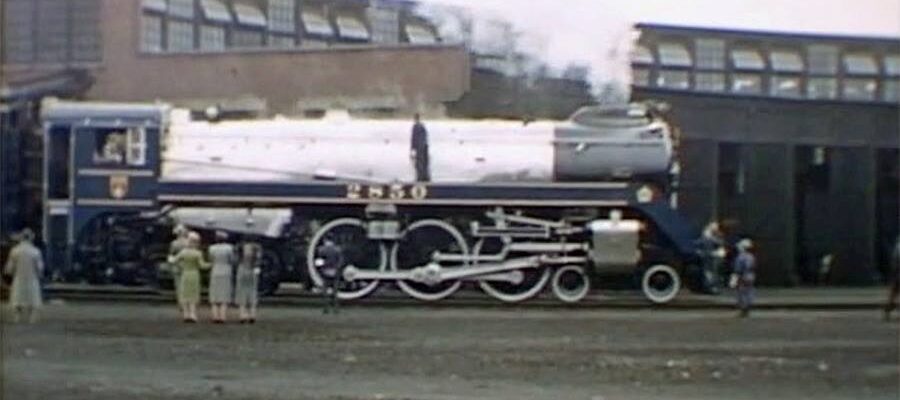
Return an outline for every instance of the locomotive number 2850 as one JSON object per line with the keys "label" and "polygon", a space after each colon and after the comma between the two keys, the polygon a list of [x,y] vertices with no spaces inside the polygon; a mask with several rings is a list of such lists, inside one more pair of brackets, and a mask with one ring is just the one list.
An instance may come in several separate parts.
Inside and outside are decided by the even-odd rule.
{"label": "locomotive number 2850", "polygon": [[420,200],[427,197],[428,191],[426,186],[420,184],[408,186],[400,184],[380,185],[367,185],[356,183],[351,183],[347,185],[346,197],[349,199],[389,199],[394,200],[409,199]]}

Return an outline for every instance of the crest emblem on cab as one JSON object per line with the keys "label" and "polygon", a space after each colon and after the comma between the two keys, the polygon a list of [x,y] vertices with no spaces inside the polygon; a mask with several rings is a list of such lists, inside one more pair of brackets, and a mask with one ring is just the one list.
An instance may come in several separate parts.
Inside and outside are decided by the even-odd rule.
{"label": "crest emblem on cab", "polygon": [[127,194],[129,186],[128,176],[124,175],[112,175],[109,179],[109,191],[110,197],[116,199],[120,199],[124,198]]}

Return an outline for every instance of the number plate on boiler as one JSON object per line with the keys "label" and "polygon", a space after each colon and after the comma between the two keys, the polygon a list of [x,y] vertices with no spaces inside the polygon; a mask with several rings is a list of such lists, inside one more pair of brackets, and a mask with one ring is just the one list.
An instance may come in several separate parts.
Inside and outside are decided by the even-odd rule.
{"label": "number plate on boiler", "polygon": [[428,194],[427,186],[419,184],[415,185],[391,184],[387,185],[350,183],[346,187],[346,198],[351,199],[393,200],[402,200],[406,199],[419,200],[426,198]]}

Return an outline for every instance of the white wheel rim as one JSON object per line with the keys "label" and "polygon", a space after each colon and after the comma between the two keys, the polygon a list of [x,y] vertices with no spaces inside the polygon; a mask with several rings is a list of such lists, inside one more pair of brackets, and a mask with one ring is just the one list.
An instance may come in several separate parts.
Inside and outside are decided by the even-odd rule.
{"label": "white wheel rim", "polygon": [[[579,266],[572,265],[568,265],[557,269],[553,275],[552,284],[552,289],[557,298],[564,302],[571,303],[577,302],[583,299],[588,294],[590,287],[590,281],[583,268]],[[576,290],[571,290],[562,286],[561,279],[567,273],[577,273],[583,280],[583,284],[579,286]]]}
{"label": "white wheel rim", "polygon": [[[510,303],[523,301],[533,297],[539,293],[547,284],[551,277],[551,272],[549,268],[543,267],[538,267],[542,269],[542,275],[532,288],[524,292],[512,294],[504,292],[494,287],[490,281],[479,281],[478,284],[483,291],[489,295],[504,302]],[[484,239],[478,241],[473,249],[473,255],[477,257],[480,253],[481,249],[483,245]]]}
{"label": "white wheel rim", "polygon": [[[666,303],[674,299],[680,289],[681,283],[677,271],[673,268],[667,265],[660,264],[650,267],[644,274],[642,278],[642,289],[644,294],[651,302],[659,304]],[[652,287],[650,281],[651,277],[658,273],[664,273],[668,276],[672,283],[669,289],[662,291],[656,289]]]}
{"label": "white wheel rim", "polygon": [[[404,293],[414,298],[425,301],[436,301],[448,297],[459,289],[462,282],[458,280],[453,282],[450,286],[443,290],[434,293],[421,291],[403,280],[398,280],[397,284]],[[450,233],[452,237],[456,240],[464,254],[469,253],[468,247],[463,237],[456,228],[449,224],[439,220],[427,219],[417,221],[407,227],[403,234],[405,235],[415,229],[428,226],[439,227]],[[398,265],[399,244],[395,243],[391,250],[390,263],[391,269],[396,271],[399,270]]]}
{"label": "white wheel rim", "polygon": [[[310,241],[307,250],[307,271],[311,279],[315,285],[320,287],[324,285],[324,281],[322,277],[315,266],[316,250],[320,242],[324,237],[327,232],[336,227],[343,225],[348,225],[363,228],[364,222],[355,218],[338,218],[324,225],[318,230]],[[338,291],[338,298],[346,300],[358,299],[366,296],[372,293],[377,288],[380,283],[378,280],[373,280],[358,289],[351,291]],[[380,243],[379,248],[379,271],[384,271],[387,266],[387,251],[384,245]]]}

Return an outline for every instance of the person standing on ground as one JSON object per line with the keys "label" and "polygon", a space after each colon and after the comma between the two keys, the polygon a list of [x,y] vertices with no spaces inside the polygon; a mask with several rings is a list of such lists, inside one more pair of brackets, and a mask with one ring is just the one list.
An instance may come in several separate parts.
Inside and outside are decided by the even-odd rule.
{"label": "person standing on ground", "polygon": [[172,230],[176,237],[170,244],[168,262],[173,281],[173,285],[176,295],[176,302],[180,312],[182,312],[181,305],[181,300],[177,298],[179,292],[178,287],[180,279],[180,272],[177,263],[174,262],[174,257],[182,250],[188,247],[188,234],[189,232],[184,225],[179,224]]}
{"label": "person standing on ground", "polygon": [[750,251],[753,247],[753,242],[749,239],[743,239],[737,243],[738,254],[734,261],[734,267],[730,285],[737,289],[737,305],[739,309],[739,317],[743,318],[748,316],[754,299],[754,291],[756,262],[755,257]]}
{"label": "person standing on ground", "polygon": [[40,278],[43,272],[44,266],[41,252],[33,245],[34,235],[32,229],[26,228],[19,234],[19,242],[10,252],[4,270],[5,274],[13,276],[9,301],[14,310],[14,321],[18,322],[23,317],[30,323],[36,322],[38,309],[42,306],[43,302],[40,283]]}
{"label": "person standing on ground", "polygon": [[239,309],[240,322],[254,324],[256,319],[258,299],[258,279],[260,272],[261,247],[258,243],[243,243],[241,255],[241,260],[237,267],[235,301]]}
{"label": "person standing on ground", "polygon": [[317,263],[325,281],[324,283],[325,287],[323,291],[325,299],[323,314],[328,314],[329,312],[338,313],[338,300],[339,284],[342,279],[344,261],[343,254],[343,250],[335,243],[330,238],[326,238],[322,246],[318,250],[319,256]]}
{"label": "person standing on ground", "polygon": [[900,297],[900,236],[898,236],[891,257],[891,269],[889,273],[890,287],[888,298],[884,311],[884,317],[885,321],[890,320],[890,316],[893,310],[897,308],[898,304],[898,297]]}
{"label": "person standing on ground", "polygon": [[712,221],[705,227],[701,237],[697,242],[697,246],[700,254],[702,265],[701,277],[704,288],[708,293],[716,294],[720,291],[722,284],[720,276],[721,272],[721,266],[725,258],[726,253],[723,235],[719,227],[718,222]]}
{"label": "person standing on ground", "polygon": [[200,270],[209,268],[209,265],[204,259],[203,254],[200,250],[200,236],[195,232],[188,233],[188,247],[182,250],[175,256],[173,261],[180,269],[180,277],[178,285],[178,298],[181,305],[183,318],[184,322],[195,323],[198,321],[197,314],[197,305],[200,300],[201,283],[200,276]]}
{"label": "person standing on ground", "polygon": [[411,139],[410,156],[414,163],[417,182],[430,182],[429,155],[428,132],[420,120],[420,116],[417,112],[414,117],[414,123],[412,131]]}
{"label": "person standing on ground", "polygon": [[209,293],[208,293],[212,316],[213,323],[224,323],[227,318],[227,312],[228,306],[232,301],[232,280],[233,266],[236,261],[236,257],[234,248],[231,244],[227,242],[229,236],[224,232],[220,231],[216,233],[216,244],[209,247],[208,254],[212,269],[209,280]]}

